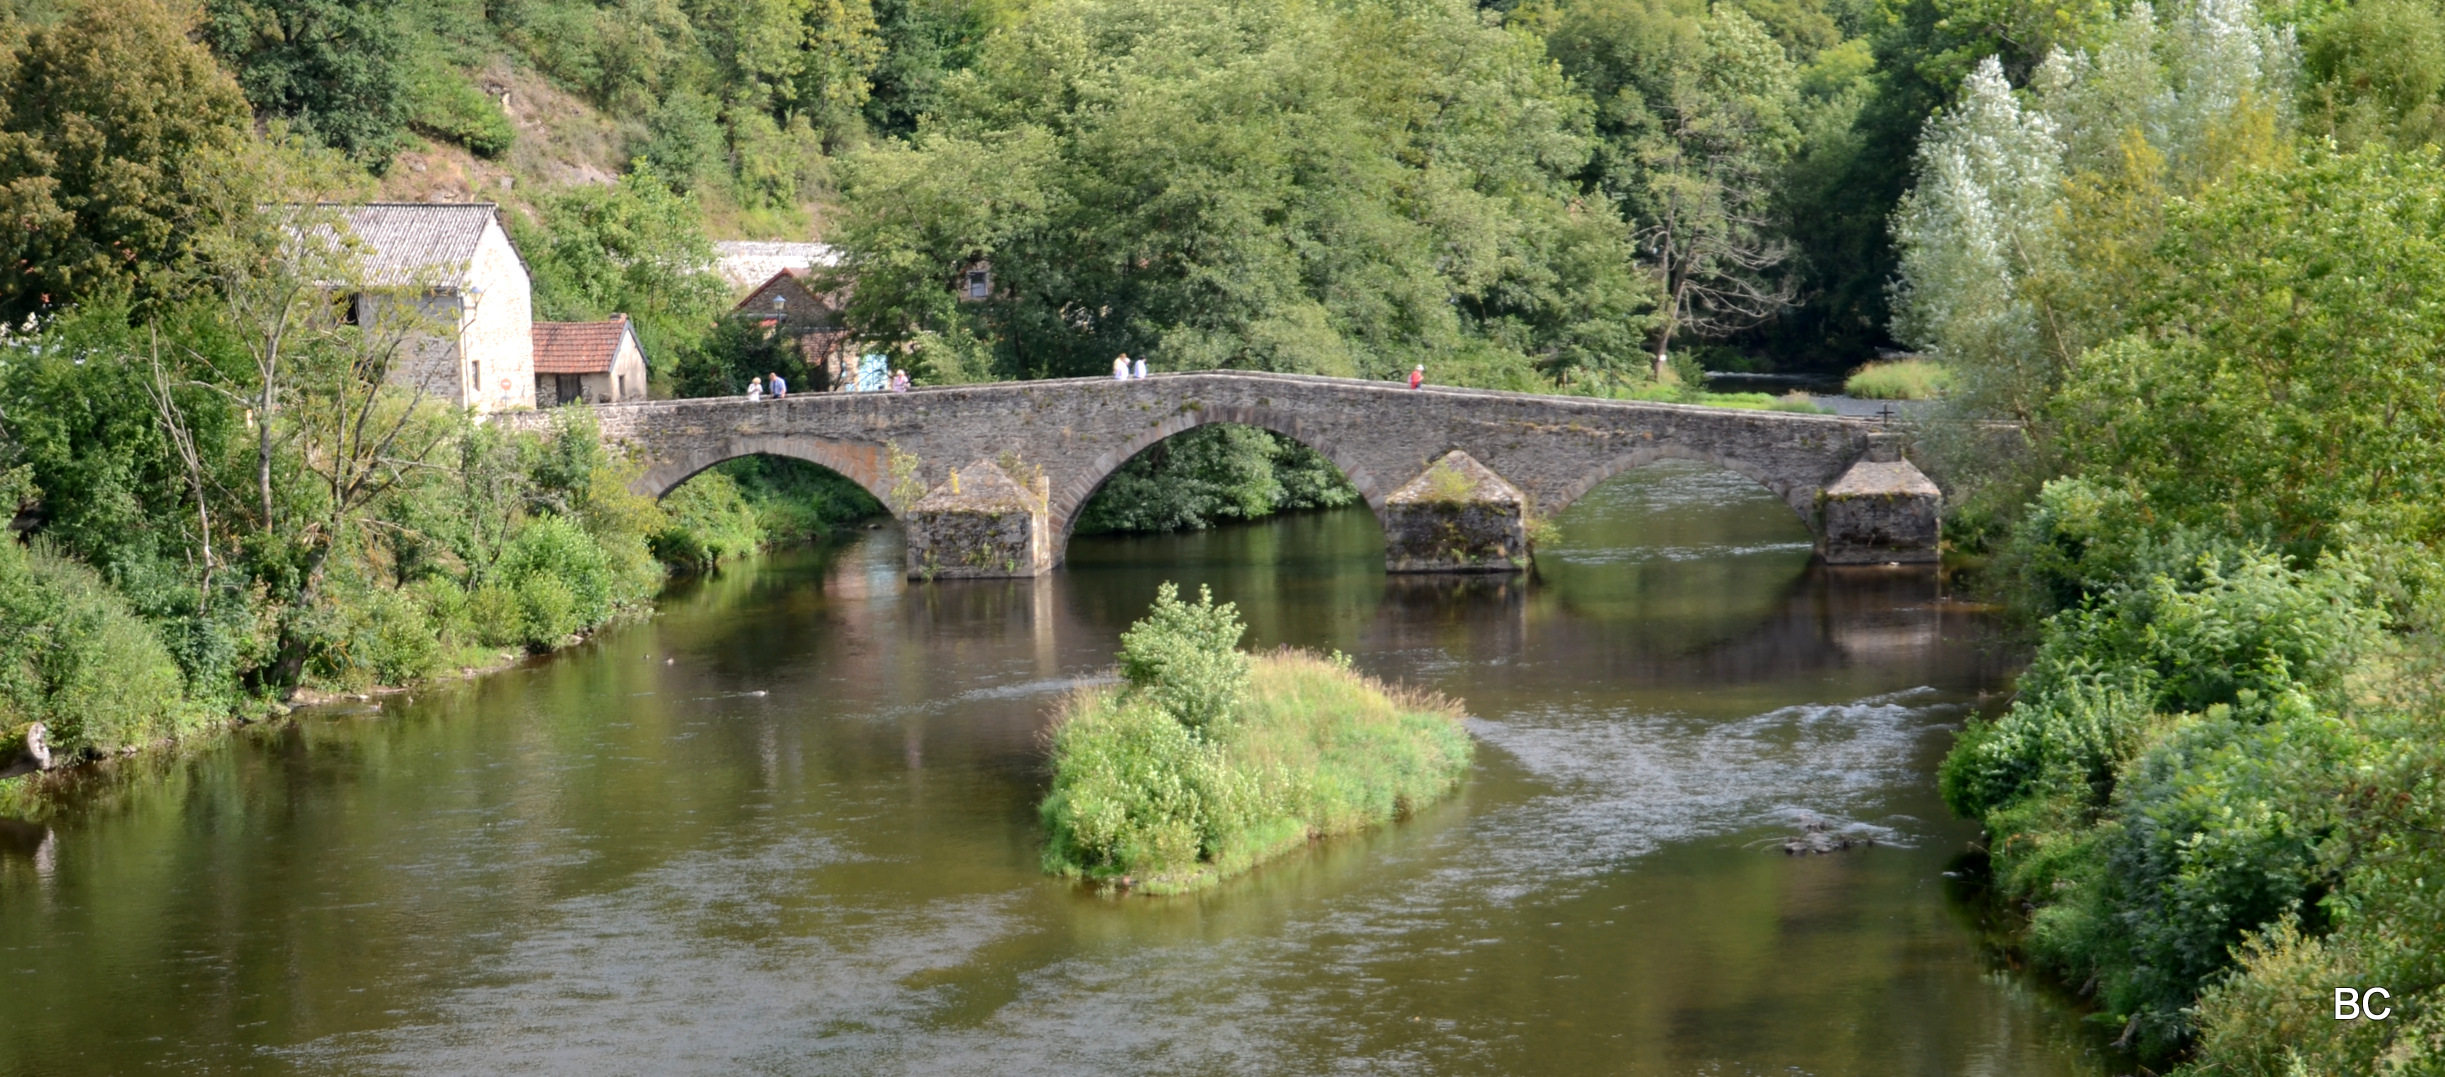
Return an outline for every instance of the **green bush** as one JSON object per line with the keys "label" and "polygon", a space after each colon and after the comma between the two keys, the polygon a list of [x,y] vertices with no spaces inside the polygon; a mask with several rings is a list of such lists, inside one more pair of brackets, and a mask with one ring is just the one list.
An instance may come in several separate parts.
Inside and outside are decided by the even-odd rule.
{"label": "green bush", "polygon": [[183,699],[184,678],[155,629],[144,621],[91,569],[40,545],[31,549],[0,539],[0,709],[0,727],[39,721],[47,723],[55,749],[65,755],[105,753],[182,733],[195,718]]}
{"label": "green bush", "polygon": [[466,617],[474,629],[476,640],[486,646],[498,647],[525,644],[528,638],[523,607],[518,592],[513,585],[496,580],[483,584],[467,596]]}
{"label": "green bush", "polygon": [[[2437,884],[2445,875],[2445,739],[2438,736],[2439,703],[2432,695],[2405,712],[2366,722],[2361,756],[2330,790],[2343,816],[2343,835],[2329,840],[2324,861],[2346,865],[2339,883],[2309,915],[2282,918],[2236,947],[2237,974],[2213,981],[2197,1000],[2197,1063],[2178,1072],[2197,1077],[2291,1077],[2298,1074],[2432,1074],[2445,1071],[2445,887]],[[2386,1021],[2335,1021],[2331,1009],[2335,986],[2389,986],[2393,1016]]]}
{"label": "green bush", "polygon": [[2036,793],[2059,795],[2074,792],[2085,802],[2101,804],[2111,791],[2116,770],[2137,751],[2153,714],[2142,691],[2094,676],[2068,678],[2051,693],[2026,695],[1993,722],[1974,722],[1965,728],[1940,768],[1939,789],[1950,807],[1965,817],[1981,820],[2025,795]]}
{"label": "green bush", "polygon": [[497,102],[438,57],[424,57],[417,62],[409,78],[409,124],[423,134],[458,144],[481,157],[497,158],[506,153],[515,139],[515,130]]}
{"label": "green bush", "polygon": [[1236,720],[1198,735],[1138,691],[1105,689],[1084,691],[1069,701],[1053,735],[1053,783],[1040,811],[1049,838],[1043,861],[1049,872],[1168,894],[1207,885],[1320,837],[1381,825],[1449,793],[1466,773],[1472,749],[1457,705],[1440,697],[1402,694],[1353,673],[1343,663],[1287,650],[1253,660],[1247,697]]}
{"label": "green bush", "polygon": [[2134,1039],[2148,1054],[2170,1050],[2189,1034],[2188,1010],[2198,992],[2232,966],[2231,949],[2253,931],[2317,911],[2309,904],[2326,872],[2319,851],[2336,826],[2329,789],[2352,749],[2340,723],[2305,713],[2263,724],[2235,718],[2219,705],[2208,714],[2182,723],[2129,767],[2115,808],[2121,831],[2106,845],[2106,885],[2091,890],[2101,906],[2102,948],[2062,955],[2095,964],[2101,1000],[2111,1012],[2131,1016]]}
{"label": "green bush", "polygon": [[364,663],[379,685],[411,685],[438,672],[446,654],[435,617],[409,593],[393,589],[379,590],[364,606],[370,630],[365,637]]}
{"label": "green bush", "polygon": [[743,497],[738,485],[725,472],[709,471],[687,481],[664,498],[662,505],[670,523],[653,538],[653,553],[663,562],[693,570],[708,569],[727,559],[746,556],[758,550],[767,538],[758,513]]}
{"label": "green bush", "polygon": [[1245,630],[1237,616],[1235,603],[1214,604],[1210,589],[1202,587],[1196,604],[1180,602],[1176,585],[1166,580],[1148,614],[1121,635],[1120,672],[1134,694],[1159,711],[1173,718],[1194,736],[1206,737],[1232,718],[1247,693],[1249,658],[1236,647]]}
{"label": "green bush", "polygon": [[552,575],[537,573],[521,579],[515,588],[522,641],[530,650],[541,652],[552,648],[568,637],[596,622],[585,616],[583,599],[569,582]]}
{"label": "green bush", "polygon": [[1057,730],[1054,744],[1056,779],[1042,811],[1053,839],[1046,860],[1056,872],[1071,866],[1157,882],[1194,873],[1198,864],[1224,855],[1231,842],[1262,820],[1278,814],[1263,785],[1231,767],[1220,746],[1201,741],[1171,716],[1145,700],[1090,697]]}
{"label": "green bush", "polygon": [[2014,538],[2022,578],[2067,607],[2050,616],[2013,706],[1992,722],[1971,722],[1943,764],[1939,786],[1952,808],[1987,825],[1999,891],[2035,909],[2026,939],[2032,956],[2074,982],[2092,982],[2103,1011],[2144,1055],[2162,1058],[2184,1043],[2196,993],[2232,967],[2231,949],[2258,930],[2316,915],[2315,896],[2330,880],[2326,846],[2338,819],[2329,789],[2340,783],[2358,743],[2341,717],[2355,700],[2347,677],[2387,652],[2370,579],[2354,558],[2334,554],[2303,570],[2269,549],[2149,526],[2139,498],[2085,484],[2051,483]]}
{"label": "green bush", "polygon": [[2224,560],[2204,554],[2180,577],[2158,573],[2139,586],[2122,587],[2051,618],[2011,709],[1991,723],[1972,723],[1944,763],[1940,785],[1956,812],[1982,819],[2050,775],[2078,779],[2102,805],[2115,772],[2141,745],[2153,714],[2205,713],[2217,706],[2245,721],[2266,722],[2313,712],[2321,702],[2331,706],[2345,670],[2379,643],[2377,616],[2358,600],[2368,581],[2345,563],[2298,571],[2266,551],[2226,548]]}
{"label": "green bush", "polygon": [[1953,379],[1951,371],[1938,363],[1923,359],[1901,359],[1868,363],[1854,370],[1844,382],[1844,392],[1850,396],[1866,399],[1895,400],[1929,400],[1943,396],[1950,390]]}
{"label": "green bush", "polygon": [[[616,606],[616,583],[610,559],[595,538],[568,520],[557,516],[541,516],[528,521],[506,547],[495,569],[499,578],[518,593],[520,605],[530,615],[524,638],[530,644],[557,639],[608,620]],[[541,622],[533,619],[535,609],[558,610],[567,610]],[[550,580],[549,584],[530,584],[538,580]]]}

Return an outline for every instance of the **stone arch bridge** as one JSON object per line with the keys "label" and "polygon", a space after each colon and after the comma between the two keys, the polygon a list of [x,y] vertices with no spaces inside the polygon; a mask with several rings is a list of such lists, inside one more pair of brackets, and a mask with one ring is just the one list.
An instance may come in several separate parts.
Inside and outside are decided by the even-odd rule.
{"label": "stone arch bridge", "polygon": [[[1502,571],[1526,564],[1531,520],[1558,512],[1608,477],[1664,458],[1703,461],[1749,476],[1782,498],[1816,536],[1819,555],[1834,563],[1930,562],[1937,555],[1939,491],[1903,457],[1901,436],[1859,419],[1457,388],[1410,389],[1396,383],[1274,374],[1216,372],[1159,375],[1140,380],[1070,379],[922,388],[905,393],[818,393],[760,402],[724,397],[598,407],[603,434],[646,464],[637,491],[658,497],[721,460],[759,453],[810,460],[860,483],[900,517],[907,529],[912,577],[1037,575],[1059,563],[1083,505],[1121,464],[1165,438],[1211,422],[1244,423],[1301,441],[1336,464],[1386,526],[1388,566],[1395,571]],[[502,417],[520,428],[541,428],[550,413],[528,412]]]}

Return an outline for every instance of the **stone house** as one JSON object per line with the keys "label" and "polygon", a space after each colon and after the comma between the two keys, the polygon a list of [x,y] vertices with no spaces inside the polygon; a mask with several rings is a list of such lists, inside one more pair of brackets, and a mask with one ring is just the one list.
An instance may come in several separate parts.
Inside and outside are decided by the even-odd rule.
{"label": "stone house", "polygon": [[647,399],[647,363],[632,324],[623,313],[605,322],[537,322],[533,324],[534,399],[538,406],[555,406],[581,401],[597,405]]}
{"label": "stone house", "polygon": [[752,320],[770,332],[782,333],[797,340],[809,367],[824,371],[830,386],[845,386],[855,375],[855,358],[851,341],[838,316],[846,297],[842,292],[820,293],[815,290],[818,281],[812,269],[784,268],[747,293],[733,308],[730,317]]}
{"label": "stone house", "polygon": [[389,326],[402,334],[402,349],[392,364],[388,379],[487,413],[536,405],[531,284],[526,267],[490,203],[374,203],[331,207],[354,241],[348,317],[359,326]]}

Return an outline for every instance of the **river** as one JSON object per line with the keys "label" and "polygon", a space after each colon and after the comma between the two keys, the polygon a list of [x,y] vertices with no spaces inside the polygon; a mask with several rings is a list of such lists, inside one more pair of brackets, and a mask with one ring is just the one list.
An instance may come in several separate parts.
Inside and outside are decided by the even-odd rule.
{"label": "river", "polygon": [[[1925,571],[1812,567],[1805,530],[1773,496],[1729,473],[1663,464],[1605,484],[1565,514],[1533,580],[1386,577],[1376,523],[1364,510],[1319,513],[1183,536],[1078,539],[1063,571],[1039,581],[906,584],[891,527],[821,551],[775,556],[673,587],[659,614],[564,653],[469,682],[308,715],[95,776],[48,826],[0,822],[0,1074],[1165,1074],[2086,1075],[2103,1073],[2064,1007],[1988,956],[1948,874],[1974,835],[1935,796],[1933,772],[1955,726],[2008,676],[1970,611],[1940,603]],[[1106,668],[1117,637],[1168,578],[1239,603],[1254,644],[1343,649],[1366,671],[1465,699],[1479,760],[1459,795],[1382,832],[1323,843],[1211,892],[1177,900],[1105,897],[1041,875],[1033,803],[1043,790],[1042,722],[1058,697]],[[1779,840],[1809,823],[1876,841],[1829,855],[1785,855]]]}

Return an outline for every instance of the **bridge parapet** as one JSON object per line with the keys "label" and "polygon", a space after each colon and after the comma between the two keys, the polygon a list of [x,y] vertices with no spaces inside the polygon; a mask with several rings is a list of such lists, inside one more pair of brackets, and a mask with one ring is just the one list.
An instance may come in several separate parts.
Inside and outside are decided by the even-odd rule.
{"label": "bridge parapet", "polygon": [[[645,463],[638,490],[657,497],[708,466],[737,456],[764,453],[809,460],[856,480],[902,517],[974,461],[1007,461],[1043,476],[1045,567],[1058,562],[1084,505],[1121,464],[1165,438],[1213,422],[1234,422],[1264,428],[1302,442],[1334,462],[1380,516],[1395,493],[1457,451],[1519,493],[1523,520],[1550,516],[1619,472],[1664,459],[1698,460],[1742,473],[1773,491],[1810,527],[1827,559],[1931,560],[1935,534],[1897,525],[1895,513],[1932,523],[1941,494],[1901,457],[1900,439],[1871,422],[1848,418],[1456,388],[1409,389],[1396,383],[1277,374],[1214,372],[1159,375],[1141,380],[1071,379],[934,387],[902,393],[810,394],[759,403],[733,398],[619,404],[596,408],[605,438],[625,445]],[[529,427],[548,422],[548,413],[520,413],[500,420]],[[1850,476],[1861,460],[1900,465]],[[1855,512],[1865,497],[1881,498],[1879,512]],[[1854,541],[1853,528],[1876,528],[1872,541]]]}

